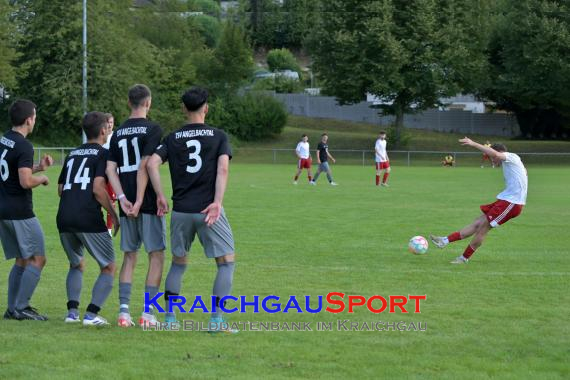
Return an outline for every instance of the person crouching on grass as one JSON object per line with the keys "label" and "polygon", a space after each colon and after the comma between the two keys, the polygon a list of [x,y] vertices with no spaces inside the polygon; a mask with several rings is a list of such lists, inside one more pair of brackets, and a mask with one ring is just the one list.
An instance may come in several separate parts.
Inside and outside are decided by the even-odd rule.
{"label": "person crouching on grass", "polygon": [[493,144],[489,147],[479,144],[466,137],[458,141],[464,145],[474,147],[490,157],[494,166],[502,166],[506,187],[497,197],[496,201],[490,204],[479,206],[483,214],[462,229],[445,237],[441,237],[430,235],[432,242],[439,248],[443,248],[452,242],[458,241],[473,236],[472,240],[465,250],[463,254],[450,263],[455,264],[463,264],[467,262],[476,250],[480,247],[491,228],[495,228],[520,215],[526,202],[528,183],[527,171],[518,155],[508,152],[506,146],[502,144]]}

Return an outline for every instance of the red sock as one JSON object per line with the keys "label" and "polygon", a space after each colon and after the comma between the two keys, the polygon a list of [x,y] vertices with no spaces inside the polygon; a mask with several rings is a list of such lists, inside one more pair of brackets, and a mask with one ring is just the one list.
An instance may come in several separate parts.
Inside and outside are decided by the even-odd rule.
{"label": "red sock", "polygon": [[463,256],[465,259],[469,259],[473,254],[475,251],[475,249],[470,246],[472,245],[468,245],[463,254]]}
{"label": "red sock", "polygon": [[308,176],[308,180],[311,181],[312,180],[312,176]]}
{"label": "red sock", "polygon": [[110,214],[108,212],[107,217],[107,221],[106,223],[107,229],[112,229],[113,227],[113,221]]}
{"label": "red sock", "polygon": [[378,175],[376,175],[376,185],[378,186],[380,182],[380,176]]}
{"label": "red sock", "polygon": [[387,182],[387,181],[389,174],[388,172],[385,172],[383,177],[383,181],[382,181],[385,185]]}
{"label": "red sock", "polygon": [[297,174],[294,178],[294,181],[297,181],[298,180],[298,176]]}
{"label": "red sock", "polygon": [[462,239],[460,233],[461,232],[454,232],[447,236],[448,240],[450,243],[453,242],[458,241]]}

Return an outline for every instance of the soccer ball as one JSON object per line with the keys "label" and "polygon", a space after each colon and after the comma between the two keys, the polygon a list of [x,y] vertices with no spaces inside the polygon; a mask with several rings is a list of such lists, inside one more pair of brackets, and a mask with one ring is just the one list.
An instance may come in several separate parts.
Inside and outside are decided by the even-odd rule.
{"label": "soccer ball", "polygon": [[410,239],[408,246],[409,250],[411,253],[419,255],[426,254],[428,250],[428,245],[429,247],[428,241],[422,236],[415,236]]}

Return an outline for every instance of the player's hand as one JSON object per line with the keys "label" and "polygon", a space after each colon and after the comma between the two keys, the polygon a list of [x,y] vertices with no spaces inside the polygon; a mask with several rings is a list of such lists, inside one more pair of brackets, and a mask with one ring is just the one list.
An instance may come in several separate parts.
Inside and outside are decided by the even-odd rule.
{"label": "player's hand", "polygon": [[168,213],[169,211],[169,206],[167,201],[163,194],[157,196],[157,215],[161,217]]}
{"label": "player's hand", "polygon": [[128,216],[131,217],[137,218],[139,214],[142,203],[136,202],[132,205],[130,213],[129,212]]}
{"label": "player's hand", "polygon": [[336,163],[336,161],[333,157],[332,162],[335,163]]}
{"label": "player's hand", "polygon": [[39,170],[42,171],[53,165],[54,161],[51,155],[45,154],[42,158],[39,165]]}
{"label": "player's hand", "polygon": [[119,201],[120,206],[124,213],[128,216],[131,214],[131,210],[133,206],[131,202],[125,197],[122,197]]}
{"label": "player's hand", "polygon": [[201,211],[202,214],[206,214],[205,222],[206,222],[208,227],[212,226],[220,218],[221,214],[222,207],[221,203],[215,202],[213,202],[205,209]]}
{"label": "player's hand", "polygon": [[459,141],[462,145],[473,146],[474,144],[474,143],[470,138],[466,137],[459,139]]}
{"label": "player's hand", "polygon": [[42,185],[45,186],[49,185],[49,178],[47,176],[43,175],[39,176]]}

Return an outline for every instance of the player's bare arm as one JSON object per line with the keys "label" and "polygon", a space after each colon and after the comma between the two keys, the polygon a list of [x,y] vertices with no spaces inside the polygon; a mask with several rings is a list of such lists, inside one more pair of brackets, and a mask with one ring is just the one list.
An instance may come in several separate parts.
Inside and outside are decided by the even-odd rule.
{"label": "player's bare arm", "polygon": [[329,153],[328,149],[326,150],[327,156],[333,161],[331,162],[336,163],[336,161],[334,157]]}
{"label": "player's bare arm", "polygon": [[476,142],[467,137],[463,137],[465,138],[459,139],[459,142],[463,145],[470,146],[488,155],[489,157],[497,159],[504,161],[506,160],[506,156],[504,152],[499,152],[491,148]]}
{"label": "player's bare arm", "polygon": [[223,200],[227,184],[229,169],[229,155],[221,155],[218,159],[217,172],[214,201],[205,209],[200,213],[206,214],[205,221],[209,227],[214,224],[219,218],[221,214]]}
{"label": "player's bare arm", "polygon": [[137,193],[136,200],[131,210],[130,216],[137,217],[138,215],[144,199],[144,195],[149,181],[149,177],[147,169],[147,164],[150,158],[149,156],[142,156],[139,167],[137,171]]}
{"label": "player's bare arm", "polygon": [[93,184],[93,193],[96,199],[101,205],[109,214],[113,220],[114,232],[114,236],[116,236],[119,230],[120,226],[120,222],[116,212],[112,204],[107,191],[105,179],[102,177],[95,177]]}
{"label": "player's bare arm", "polygon": [[32,173],[35,173],[40,172],[45,170],[49,167],[52,166],[54,161],[51,155],[50,155],[45,154],[42,158],[39,164],[38,165],[34,165],[32,169]]}
{"label": "player's bare arm", "polygon": [[19,180],[21,187],[25,189],[32,189],[40,185],[44,185],[44,186],[49,184],[49,180],[47,176],[44,175],[34,176],[31,168],[19,168],[18,170]]}
{"label": "player's bare arm", "polygon": [[169,211],[169,207],[162,186],[160,176],[159,168],[162,163],[161,157],[157,154],[153,154],[149,159],[146,165],[148,176],[150,180],[154,190],[157,196],[157,216],[163,216]]}
{"label": "player's bare arm", "polygon": [[58,196],[61,198],[63,190],[63,184],[58,184]]}
{"label": "player's bare arm", "polygon": [[126,197],[122,188],[117,172],[117,166],[116,162],[112,161],[107,161],[106,175],[119,201],[119,203],[123,211],[128,215],[130,214],[132,208],[132,204]]}

